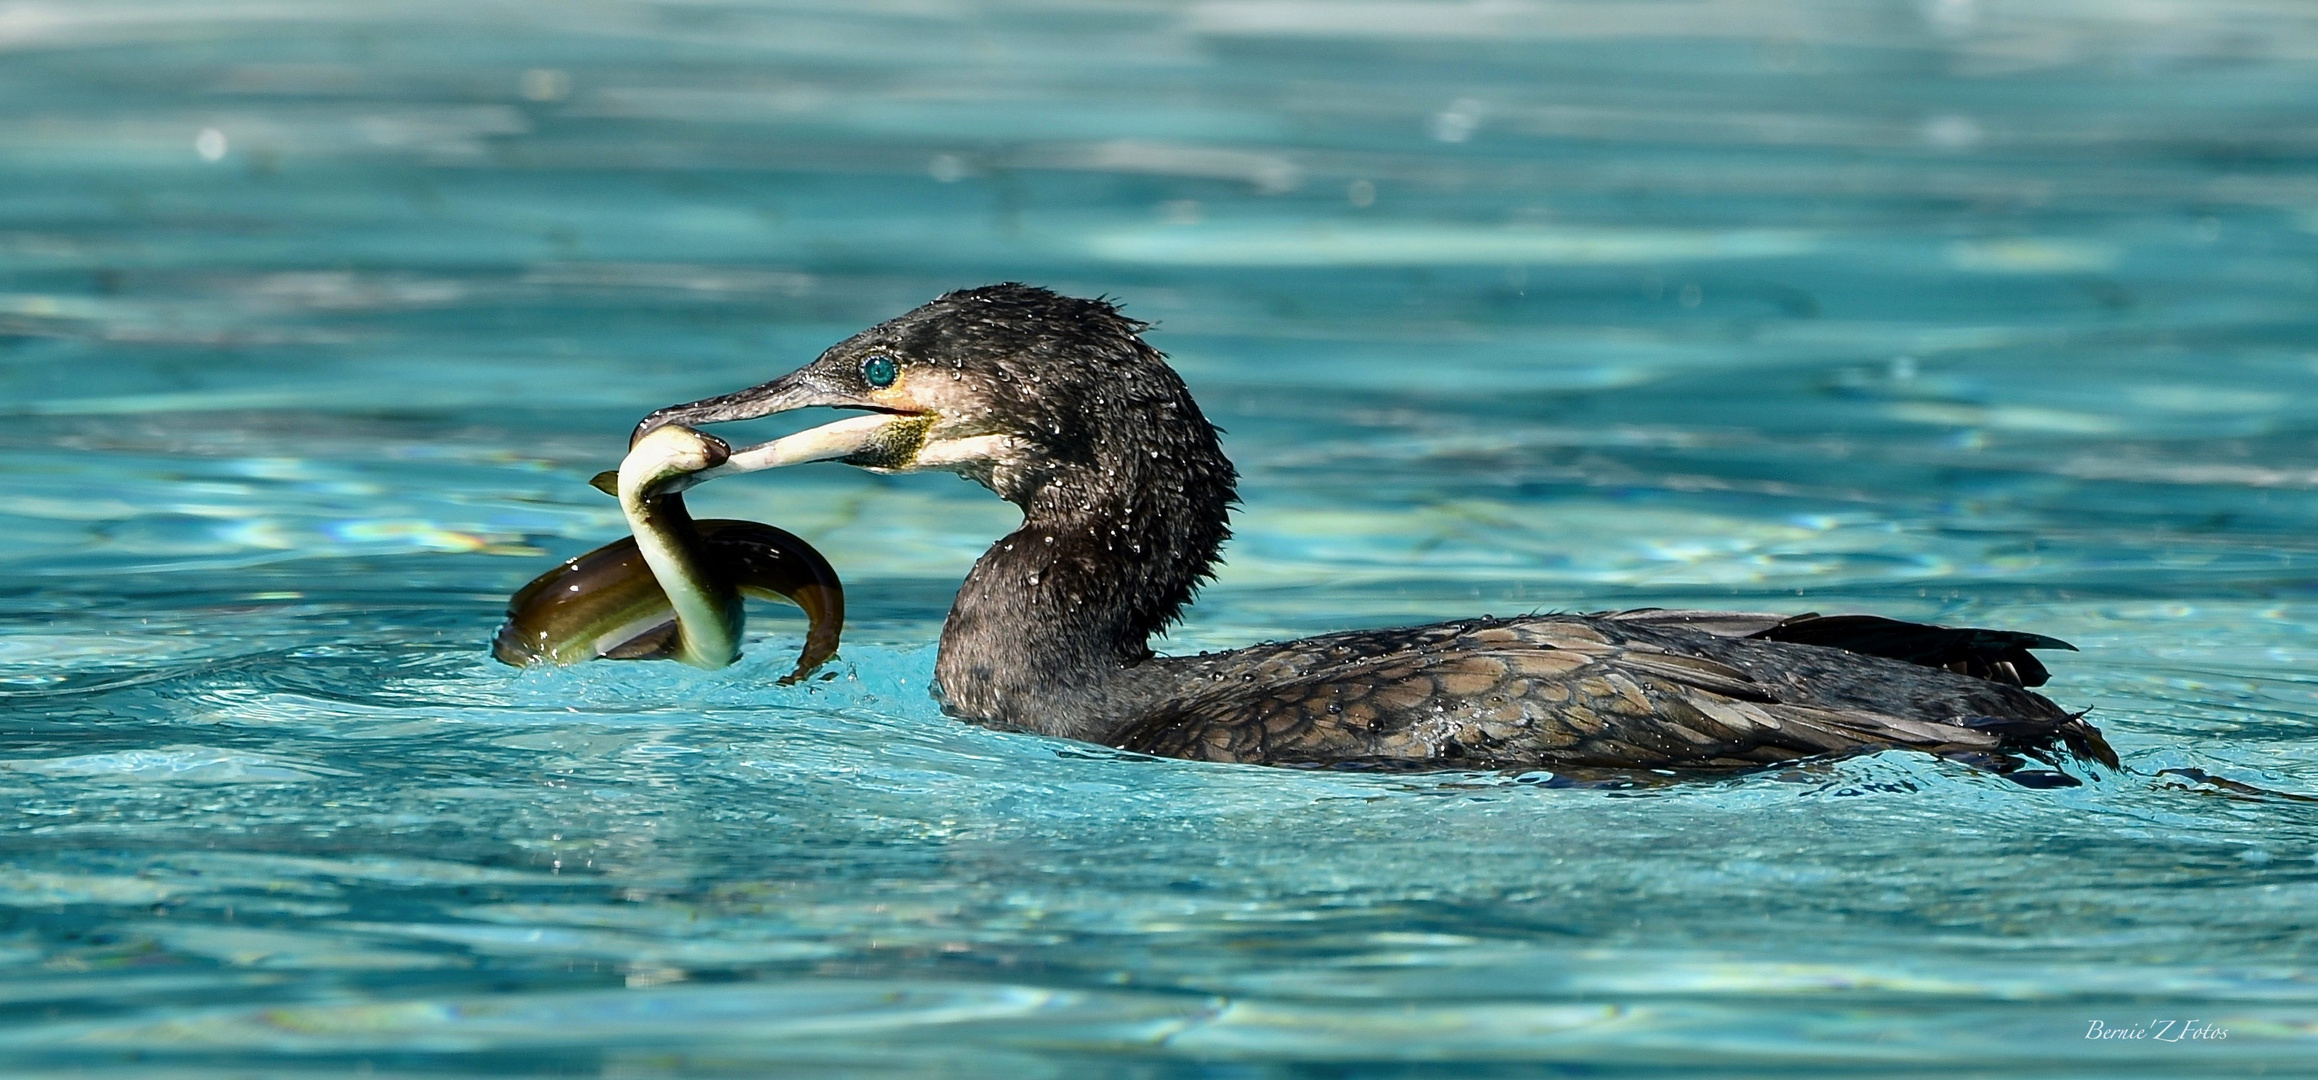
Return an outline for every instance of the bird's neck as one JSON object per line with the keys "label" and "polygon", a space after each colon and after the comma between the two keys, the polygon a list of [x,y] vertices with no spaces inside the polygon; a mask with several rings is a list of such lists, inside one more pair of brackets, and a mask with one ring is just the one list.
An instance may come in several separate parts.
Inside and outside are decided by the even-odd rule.
{"label": "bird's neck", "polygon": [[964,582],[944,628],[936,674],[948,711],[976,722],[1098,742],[1108,730],[1130,720],[1140,701],[1126,674],[1152,657],[1149,640],[1177,617],[1211,569],[1225,538],[1234,478],[1203,419],[1196,423],[1205,444],[1190,460],[1168,455],[1080,470],[1091,482],[1075,482],[1065,474],[1022,500],[1025,524],[984,553]]}

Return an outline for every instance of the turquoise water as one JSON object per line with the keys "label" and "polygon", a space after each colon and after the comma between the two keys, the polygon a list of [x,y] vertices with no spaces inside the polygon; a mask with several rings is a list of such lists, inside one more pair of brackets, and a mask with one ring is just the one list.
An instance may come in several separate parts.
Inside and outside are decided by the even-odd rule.
{"label": "turquoise water", "polygon": [[[1296,3],[212,3],[56,0],[0,5],[0,1063],[7,1076],[754,1076],[785,1070],[902,1075],[1319,1077],[1569,1073],[2209,1075],[2318,1072],[2318,803],[2234,796],[2158,770],[2189,767],[2280,791],[2318,793],[2318,12],[2295,4]],[[506,594],[540,570],[621,533],[615,506],[585,486],[645,410],[757,382],[945,289],[1012,278],[1123,298],[1186,375],[1248,478],[1228,562],[1172,649],[1484,612],[1674,605],[1855,611],[2037,630],[2074,640],[2047,692],[2098,720],[2136,773],[2039,792],[1903,753],[1641,793],[1543,788],[1534,777],[1320,775],[1146,760],[945,721],[926,695],[934,639],[955,583],[1012,512],[972,485],[816,466],[710,484],[693,505],[808,535],[846,576],[854,617],[835,682],[777,689],[802,629],[792,612],[759,610],[744,663],[714,674],[655,663],[513,673],[485,654]]]}

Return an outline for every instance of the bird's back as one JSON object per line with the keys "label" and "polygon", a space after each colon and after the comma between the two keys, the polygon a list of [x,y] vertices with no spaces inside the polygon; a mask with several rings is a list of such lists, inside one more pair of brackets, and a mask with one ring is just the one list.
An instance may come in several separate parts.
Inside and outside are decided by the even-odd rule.
{"label": "bird's back", "polygon": [[2067,647],[2033,635],[1933,627],[1869,617],[1787,617],[1728,612],[1644,611],[1474,620],[1420,627],[1348,632],[1206,656],[1157,660],[1149,682],[1168,691],[1108,740],[1123,748],[1166,756],[1248,763],[1500,768],[1672,769],[1741,767],[1891,747],[1917,748],[2007,770],[2056,746],[2114,765],[2096,730],[2018,682],[2043,680],[2026,647]]}

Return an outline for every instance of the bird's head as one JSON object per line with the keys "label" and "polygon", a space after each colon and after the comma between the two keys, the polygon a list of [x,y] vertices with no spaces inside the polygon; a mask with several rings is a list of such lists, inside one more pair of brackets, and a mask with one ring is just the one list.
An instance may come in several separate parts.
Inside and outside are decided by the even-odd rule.
{"label": "bird's head", "polygon": [[853,336],[787,376],[748,389],[658,410],[638,424],[636,439],[668,424],[697,425],[756,418],[811,406],[866,411],[871,415],[844,419],[738,452],[700,478],[831,459],[880,472],[948,470],[982,482],[1007,499],[1025,505],[1056,478],[1101,471],[1142,473],[1141,462],[1221,457],[1213,432],[1162,355],[1140,339],[1145,324],[1125,317],[1109,301],[1069,298],[1035,286],[1003,284],[955,292]]}

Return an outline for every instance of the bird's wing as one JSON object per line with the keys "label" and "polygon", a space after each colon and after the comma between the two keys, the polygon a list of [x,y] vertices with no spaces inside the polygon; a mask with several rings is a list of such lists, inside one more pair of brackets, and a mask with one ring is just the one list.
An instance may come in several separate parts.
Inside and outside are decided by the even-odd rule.
{"label": "bird's wing", "polygon": [[1947,751],[1997,752],[2003,736],[1961,724],[1925,722],[1863,710],[1782,701],[1776,692],[1730,665],[1637,641],[1617,641],[1581,621],[1548,618],[1482,626],[1340,635],[1282,646],[1257,666],[1257,678],[1172,702],[1142,717],[1112,741],[1123,748],[1173,757],[1273,764],[1359,761],[1460,762],[1482,767],[1547,764],[1623,768],[1735,766],[1896,745]]}
{"label": "bird's wing", "polygon": [[2075,646],[2055,638],[2032,633],[1913,623],[1870,615],[1791,615],[1709,610],[1639,609],[1596,616],[1612,623],[1698,631],[1724,638],[1745,638],[1822,646],[1945,670],[2025,688],[2045,685],[2050,673],[2029,651],[2033,649],[2075,650]]}

